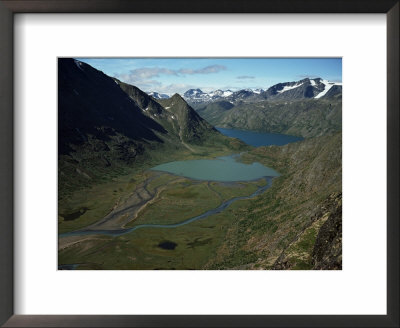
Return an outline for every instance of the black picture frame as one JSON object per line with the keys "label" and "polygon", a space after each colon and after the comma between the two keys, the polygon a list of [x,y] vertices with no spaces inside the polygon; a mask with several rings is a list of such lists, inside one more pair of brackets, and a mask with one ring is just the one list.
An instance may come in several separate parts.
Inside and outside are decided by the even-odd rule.
{"label": "black picture frame", "polygon": [[[6,327],[198,327],[392,327],[399,327],[399,141],[399,0],[211,0],[195,1],[171,0],[0,0],[0,174],[0,323]],[[14,315],[13,279],[14,275],[13,266],[13,174],[13,131],[13,18],[15,13],[156,13],[162,13],[384,13],[387,17],[387,315],[294,315],[290,316],[274,315],[230,316],[218,315],[208,316],[196,315],[192,316],[184,315],[131,315],[93,315]]]}

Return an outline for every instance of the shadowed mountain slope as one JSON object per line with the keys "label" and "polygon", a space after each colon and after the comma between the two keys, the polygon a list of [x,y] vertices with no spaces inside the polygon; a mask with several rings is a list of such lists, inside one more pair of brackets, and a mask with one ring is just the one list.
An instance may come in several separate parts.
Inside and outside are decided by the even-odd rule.
{"label": "shadowed mountain slope", "polygon": [[114,176],[125,172],[127,168],[138,168],[142,165],[154,164],[187,150],[196,152],[189,144],[204,145],[211,145],[215,147],[231,147],[232,139],[225,137],[206,122],[178,95],[166,100],[171,105],[165,108],[153,98],[138,88],[110,77],[88,65],[77,60],[61,57],[58,62],[58,104],[59,196],[82,187],[108,180]]}
{"label": "shadowed mountain slope", "polygon": [[105,74],[82,62],[72,59],[59,59],[58,66],[58,114],[59,137],[59,154],[66,154],[74,150],[74,146],[79,146],[89,141],[89,135],[100,143],[110,140],[110,137],[119,134],[136,141],[150,141],[163,142],[154,132],[166,133],[165,129],[158,123],[144,115],[140,109],[114,81]]}

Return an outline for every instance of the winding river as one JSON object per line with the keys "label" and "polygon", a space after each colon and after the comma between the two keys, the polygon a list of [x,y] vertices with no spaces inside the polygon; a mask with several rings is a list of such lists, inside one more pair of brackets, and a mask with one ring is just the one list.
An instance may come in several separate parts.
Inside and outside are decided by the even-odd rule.
{"label": "winding river", "polygon": [[259,195],[265,191],[271,186],[273,177],[263,177],[266,181],[266,185],[259,187],[255,192],[248,196],[235,197],[223,202],[217,207],[213,209],[207,211],[202,214],[188,219],[174,224],[143,224],[135,226],[131,228],[115,230],[81,230],[60,234],[59,237],[77,236],[90,235],[103,235],[120,236],[125,234],[130,233],[136,230],[144,228],[174,228],[182,226],[193,222],[202,219],[206,218],[212,215],[220,213],[233,203],[239,200],[251,199]]}

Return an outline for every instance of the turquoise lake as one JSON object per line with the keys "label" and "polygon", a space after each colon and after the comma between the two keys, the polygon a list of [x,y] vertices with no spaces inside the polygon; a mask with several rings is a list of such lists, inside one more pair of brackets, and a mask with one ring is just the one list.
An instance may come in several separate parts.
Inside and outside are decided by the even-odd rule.
{"label": "turquoise lake", "polygon": [[246,164],[236,161],[237,155],[219,157],[211,160],[200,160],[178,161],[162,164],[152,168],[151,170],[162,171],[197,180],[229,182],[238,181],[249,181],[259,179],[266,176],[273,177],[280,175],[274,170],[259,163]]}
{"label": "turquoise lake", "polygon": [[[267,176],[272,178],[280,175],[274,170],[259,163],[246,164],[238,162],[236,159],[241,155],[235,153],[235,155],[220,157],[214,159],[206,160],[177,161],[162,164],[152,168],[151,170],[166,172],[185,177],[197,180],[216,181],[230,182],[237,181],[249,181],[259,179]],[[228,129],[216,128],[224,135],[237,138],[245,142],[250,145],[255,146],[283,145],[302,140],[303,138],[294,136],[279,134],[265,133]]]}

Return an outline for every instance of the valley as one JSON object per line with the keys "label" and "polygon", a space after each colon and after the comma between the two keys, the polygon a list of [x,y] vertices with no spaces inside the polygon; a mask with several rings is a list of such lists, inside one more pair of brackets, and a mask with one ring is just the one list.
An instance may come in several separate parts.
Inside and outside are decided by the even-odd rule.
{"label": "valley", "polygon": [[[179,94],[169,95],[153,92],[149,95],[138,88],[107,75],[82,62],[72,59],[59,59],[59,130],[58,257],[59,269],[90,270],[122,270],[278,269],[341,269],[341,87],[321,79],[308,79],[254,92],[215,92],[205,103],[198,96],[193,104]],[[287,92],[289,99],[282,97]]]}

